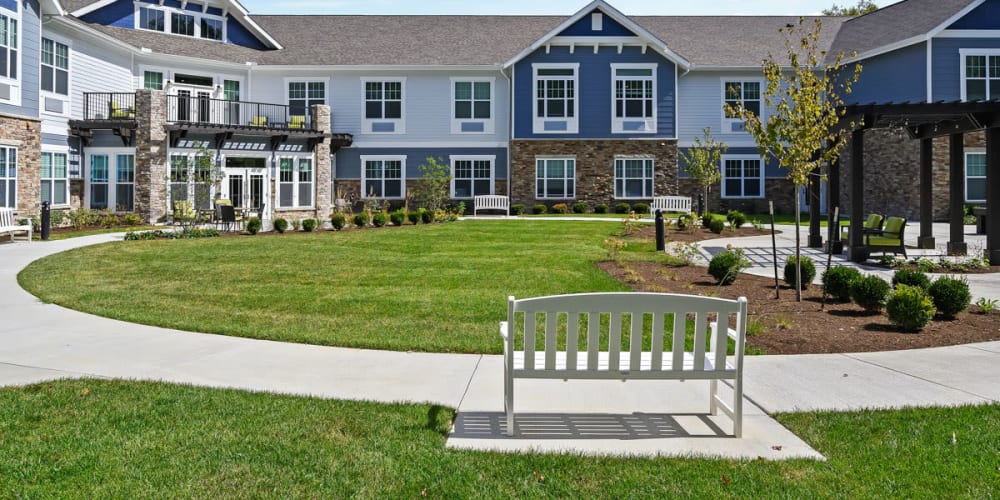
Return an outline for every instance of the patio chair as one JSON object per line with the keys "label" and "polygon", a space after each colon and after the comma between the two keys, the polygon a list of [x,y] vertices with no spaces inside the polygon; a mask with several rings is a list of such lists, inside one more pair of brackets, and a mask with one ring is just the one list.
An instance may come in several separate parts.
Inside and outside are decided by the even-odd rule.
{"label": "patio chair", "polygon": [[267,127],[268,121],[268,116],[254,116],[250,122],[250,126],[255,127]]}
{"label": "patio chair", "polygon": [[135,119],[135,112],[134,107],[122,108],[121,104],[117,102],[110,102],[110,118],[116,118]]}
{"label": "patio chair", "polygon": [[869,252],[875,251],[884,254],[887,252],[891,252],[895,254],[902,254],[905,258],[907,257],[904,243],[904,233],[906,225],[906,219],[899,217],[888,217],[884,227],[881,231],[874,231],[867,234],[865,243]]}
{"label": "patio chair", "polygon": [[[878,214],[870,214],[866,219],[862,227],[863,231],[863,236],[873,233],[876,233],[882,230],[883,216]],[[843,241],[849,241],[849,232],[850,226],[843,227],[842,238]]]}
{"label": "patio chair", "polygon": [[242,217],[238,217],[235,209],[231,204],[227,205],[223,204],[216,204],[217,216],[217,222],[221,228],[227,231],[238,230],[242,230]]}
{"label": "patio chair", "polygon": [[288,125],[288,129],[305,129],[306,117],[303,115],[294,115],[290,117]]}

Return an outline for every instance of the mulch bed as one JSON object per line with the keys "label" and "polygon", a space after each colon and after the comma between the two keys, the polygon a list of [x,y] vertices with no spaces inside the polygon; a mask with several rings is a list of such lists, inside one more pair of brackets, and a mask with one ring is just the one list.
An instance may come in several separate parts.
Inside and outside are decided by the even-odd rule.
{"label": "mulch bed", "polygon": [[[665,228],[665,239],[669,242],[675,242],[690,243],[713,239],[770,235],[770,230],[760,231],[748,226],[744,226],[735,231],[726,228],[721,234],[715,234],[706,228],[698,227],[687,230],[678,230],[673,227],[669,227]],[[628,237],[639,239],[655,239],[655,226],[651,225],[641,225]],[[776,231],[777,235],[782,231]]]}

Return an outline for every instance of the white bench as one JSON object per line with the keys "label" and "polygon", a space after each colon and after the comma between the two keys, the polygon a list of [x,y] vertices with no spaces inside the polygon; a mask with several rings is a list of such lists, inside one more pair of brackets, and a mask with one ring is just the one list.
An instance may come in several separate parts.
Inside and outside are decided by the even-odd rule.
{"label": "white bench", "polygon": [[[504,340],[504,386],[507,435],[515,435],[514,408],[514,379],[613,379],[710,380],[710,413],[715,416],[720,408],[733,420],[733,436],[742,436],[742,378],[747,312],[746,298],[735,300],[685,295],[648,293],[597,293],[542,297],[518,300],[509,297],[508,320],[499,326]],[[732,380],[733,398],[730,404],[718,396],[718,380]],[[689,327],[694,331],[693,351],[685,351],[685,333]],[[735,355],[731,360],[726,357],[728,339],[735,341]],[[604,349],[600,348],[602,338],[609,346]],[[629,347],[623,350],[623,334]],[[735,329],[727,327],[731,320]],[[652,325],[645,332],[644,325]]]}
{"label": "white bench", "polygon": [[654,197],[650,207],[651,213],[655,215],[656,211],[659,210],[665,213],[670,212],[690,213],[692,210],[692,199],[689,197],[675,196],[664,196],[660,197]]}
{"label": "white bench", "polygon": [[27,224],[16,224],[13,209],[9,208],[0,208],[0,234],[9,234],[11,238],[11,242],[15,240],[15,233],[21,232],[26,233],[26,241],[31,242],[33,227],[29,220]]}
{"label": "white bench", "polygon": [[479,210],[503,210],[509,217],[509,199],[507,196],[499,195],[480,195],[474,197],[474,215],[477,215]]}

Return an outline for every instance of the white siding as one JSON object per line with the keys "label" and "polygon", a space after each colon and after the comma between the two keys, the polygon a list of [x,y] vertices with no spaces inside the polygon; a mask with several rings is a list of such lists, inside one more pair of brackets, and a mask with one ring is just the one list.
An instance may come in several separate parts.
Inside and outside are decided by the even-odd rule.
{"label": "white siding", "polygon": [[72,41],[71,50],[70,85],[72,106],[71,116],[75,119],[83,119],[83,94],[93,92],[133,92],[133,85],[130,56],[119,50],[106,45],[96,46],[78,38]]}

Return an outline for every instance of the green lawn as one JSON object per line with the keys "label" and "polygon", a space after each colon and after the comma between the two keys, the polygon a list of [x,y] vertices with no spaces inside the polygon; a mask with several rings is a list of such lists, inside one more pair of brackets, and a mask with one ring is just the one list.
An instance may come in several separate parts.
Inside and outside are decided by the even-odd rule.
{"label": "green lawn", "polygon": [[323,400],[149,383],[86,380],[43,384],[25,388],[0,388],[0,496],[11,498],[255,497],[384,498],[442,497],[461,498],[563,497],[568,498],[709,498],[732,497],[777,498],[990,498],[999,494],[1000,406],[847,413],[785,414],[776,417],[828,458],[826,462],[803,460],[780,462],[692,459],[664,459],[502,454],[447,450],[444,445],[453,410],[429,405],[391,405]]}
{"label": "green lawn", "polygon": [[627,289],[593,265],[607,255],[602,241],[621,232],[621,225],[570,221],[464,221],[459,223],[359,231],[173,241],[123,242],[83,248],[45,258],[29,266],[18,277],[22,286],[45,301],[121,320],[178,329],[284,341],[380,349],[446,352],[501,353],[497,323],[506,318],[506,296],[524,297],[577,292],[620,291]]}

